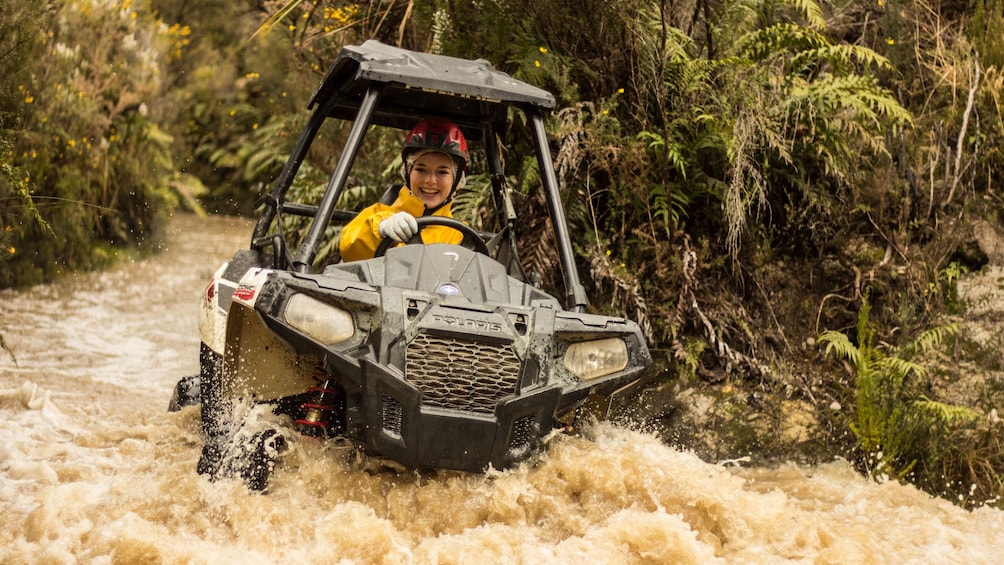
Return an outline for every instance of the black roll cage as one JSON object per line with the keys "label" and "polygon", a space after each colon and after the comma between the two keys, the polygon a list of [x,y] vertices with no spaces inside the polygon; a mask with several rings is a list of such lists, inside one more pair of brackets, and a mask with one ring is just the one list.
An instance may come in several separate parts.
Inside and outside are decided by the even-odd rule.
{"label": "black roll cage", "polygon": [[[583,312],[588,302],[575,265],[572,244],[548,143],[544,115],[555,107],[553,95],[494,69],[490,63],[409,51],[370,40],[359,46],[345,46],[311,98],[308,108],[314,110],[270,193],[264,199],[264,207],[252,235],[251,248],[260,252],[271,247],[274,268],[309,274],[330,222],[348,223],[356,213],[336,208],[354,161],[371,124],[408,130],[421,119],[436,117],[454,121],[470,140],[483,140],[495,210],[502,235],[497,259],[517,278],[524,278],[516,250],[515,234],[517,217],[502,165],[499,143],[511,107],[522,112],[526,117],[535,151],[549,216],[554,230],[569,310]],[[352,127],[319,205],[285,202],[285,195],[323,123],[331,117],[352,122]],[[290,259],[281,232],[269,233],[281,213],[311,218],[309,229]]]}

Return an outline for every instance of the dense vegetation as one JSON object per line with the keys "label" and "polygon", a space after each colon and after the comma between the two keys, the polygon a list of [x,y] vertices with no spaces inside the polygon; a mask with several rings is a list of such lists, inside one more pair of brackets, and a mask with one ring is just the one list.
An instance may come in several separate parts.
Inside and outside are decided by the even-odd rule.
{"label": "dense vegetation", "polygon": [[[345,2],[334,0],[120,0],[0,0],[0,132],[0,286],[35,284],[67,272],[106,265],[117,253],[154,250],[168,214],[179,206],[201,212],[248,213],[278,172],[304,117],[305,99],[341,46],[371,38],[409,48],[489,60],[506,72],[555,92],[560,104],[549,126],[582,268],[595,290],[595,307],[641,321],[662,368],[652,389],[668,391],[666,438],[713,458],[742,456],[824,458],[842,454],[876,477],[898,477],[970,506],[999,500],[1004,491],[1004,456],[995,409],[1004,408],[1000,373],[982,377],[979,392],[965,401],[935,392],[959,377],[960,364],[938,362],[948,345],[960,356],[981,354],[946,317],[962,310],[955,288],[961,274],[982,268],[990,260],[973,232],[1001,226],[998,180],[1004,172],[1004,118],[1000,98],[1004,81],[1004,26],[1001,0],[890,3],[880,0],[682,0],[488,0]],[[546,238],[533,237],[541,222],[529,221],[523,258],[544,275],[554,272]],[[507,162],[528,214],[535,210],[532,164],[511,155]],[[683,400],[698,394],[713,399],[716,425],[687,412]],[[386,161],[374,160],[373,170],[359,173],[364,194],[374,194],[386,181]],[[338,141],[333,138],[307,165],[322,178],[332,167]],[[796,412],[808,414],[800,438],[775,433]],[[388,155],[400,140],[387,139]]]}

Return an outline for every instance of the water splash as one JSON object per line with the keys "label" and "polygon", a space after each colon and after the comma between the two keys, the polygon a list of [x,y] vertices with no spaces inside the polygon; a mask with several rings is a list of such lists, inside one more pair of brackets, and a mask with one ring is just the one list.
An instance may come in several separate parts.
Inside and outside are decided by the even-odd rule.
{"label": "water splash", "polygon": [[481,475],[447,471],[406,471],[359,453],[349,446],[291,436],[288,450],[265,495],[249,492],[238,479],[212,482],[194,472],[202,444],[198,407],[166,413],[171,387],[180,376],[197,370],[196,310],[198,297],[215,265],[244,243],[247,224],[181,218],[167,254],[68,283],[2,294],[0,316],[19,332],[4,334],[18,354],[20,369],[0,364],[0,563],[444,563],[864,563],[996,563],[1004,512],[990,508],[967,511],[906,485],[867,481],[842,460],[811,468],[790,464],[769,468],[714,465],[664,445],[653,436],[604,424],[585,429],[583,437],[555,436],[541,456],[515,469]]}

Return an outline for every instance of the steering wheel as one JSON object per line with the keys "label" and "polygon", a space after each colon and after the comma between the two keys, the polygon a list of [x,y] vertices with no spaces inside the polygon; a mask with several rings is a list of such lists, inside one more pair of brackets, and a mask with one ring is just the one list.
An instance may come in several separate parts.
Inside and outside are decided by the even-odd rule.
{"label": "steering wheel", "polygon": [[[461,232],[463,238],[459,245],[490,257],[487,246],[476,230],[464,223],[452,218],[441,216],[424,216],[416,218],[419,231],[406,243],[411,244],[423,243],[420,237],[421,230],[427,226],[437,225],[451,228]],[[383,256],[394,240],[390,238],[383,238],[375,251],[374,258]]]}

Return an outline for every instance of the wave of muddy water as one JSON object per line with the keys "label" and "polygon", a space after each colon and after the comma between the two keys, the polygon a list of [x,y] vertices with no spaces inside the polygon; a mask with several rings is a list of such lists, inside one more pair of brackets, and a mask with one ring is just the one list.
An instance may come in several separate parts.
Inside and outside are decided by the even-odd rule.
{"label": "wave of muddy water", "polygon": [[381,470],[345,448],[297,440],[266,495],[251,493],[235,480],[212,483],[194,472],[201,445],[198,407],[168,414],[165,409],[177,378],[198,371],[197,306],[211,273],[250,237],[250,224],[240,219],[174,217],[166,251],[149,259],[23,291],[0,291],[0,331],[17,358],[17,366],[0,351],[0,563],[379,563],[383,564],[556,563],[998,563],[1004,537],[1004,512],[988,507],[969,512],[905,485],[869,481],[841,461],[815,467],[740,468],[711,464],[660,443],[652,436],[604,424],[587,431],[587,438],[557,436],[537,462],[488,476],[449,472],[410,473]]}

